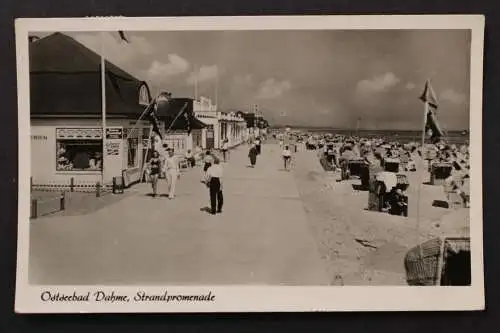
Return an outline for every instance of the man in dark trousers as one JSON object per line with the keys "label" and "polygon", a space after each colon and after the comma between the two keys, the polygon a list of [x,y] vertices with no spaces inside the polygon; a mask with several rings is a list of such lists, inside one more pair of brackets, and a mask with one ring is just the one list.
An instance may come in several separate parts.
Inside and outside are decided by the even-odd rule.
{"label": "man in dark trousers", "polygon": [[213,164],[207,169],[206,173],[208,180],[207,184],[208,184],[210,196],[210,214],[214,215],[222,212],[223,201],[222,182],[222,168],[219,158],[215,157],[214,158]]}

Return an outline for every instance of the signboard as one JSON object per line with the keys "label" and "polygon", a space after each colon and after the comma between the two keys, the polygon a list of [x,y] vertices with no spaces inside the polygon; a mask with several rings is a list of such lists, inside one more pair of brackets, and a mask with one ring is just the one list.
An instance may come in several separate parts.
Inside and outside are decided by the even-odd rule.
{"label": "signboard", "polygon": [[56,138],[59,139],[102,139],[102,128],[56,128]]}
{"label": "signboard", "polygon": [[106,144],[106,155],[111,156],[118,156],[120,152],[120,143],[107,141]]}
{"label": "signboard", "polygon": [[122,127],[107,127],[106,130],[106,138],[105,145],[103,150],[104,156],[104,182],[108,183],[112,181],[113,177],[120,176],[122,175],[123,162],[124,154],[123,155],[124,144],[123,137],[124,131]]}
{"label": "signboard", "polygon": [[122,140],[123,138],[123,128],[119,127],[109,127],[107,128],[106,129],[106,139],[109,140],[114,139],[119,140],[117,139]]}
{"label": "signboard", "polygon": [[209,128],[211,129],[207,129],[206,134],[206,148],[208,149],[212,149],[215,147],[214,132],[213,128]]}

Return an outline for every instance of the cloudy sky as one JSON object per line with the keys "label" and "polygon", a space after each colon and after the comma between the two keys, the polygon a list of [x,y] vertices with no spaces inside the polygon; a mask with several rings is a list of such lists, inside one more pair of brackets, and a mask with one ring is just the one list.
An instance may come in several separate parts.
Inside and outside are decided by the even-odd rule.
{"label": "cloudy sky", "polygon": [[356,126],[356,120],[361,117],[361,128],[378,129],[417,129],[421,127],[423,106],[419,99],[426,79],[430,78],[440,104],[438,117],[442,126],[448,130],[468,128],[469,74],[469,43],[470,35],[468,31],[391,31],[216,31],[194,32],[125,32],[129,40],[129,45],[120,40],[118,33],[67,33],[89,48],[100,51],[100,36],[104,35],[105,55],[109,60],[138,78],[147,81],[154,93],[159,89],[171,91],[175,97],[194,97],[194,83],[197,76],[199,94],[214,98],[216,89],[217,73],[220,108],[248,110],[252,104],[258,104],[265,117],[273,123],[347,128]]}

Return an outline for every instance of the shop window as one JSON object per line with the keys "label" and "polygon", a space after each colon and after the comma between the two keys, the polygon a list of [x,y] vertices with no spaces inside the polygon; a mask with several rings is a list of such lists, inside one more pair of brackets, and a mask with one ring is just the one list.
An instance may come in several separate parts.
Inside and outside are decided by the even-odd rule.
{"label": "shop window", "polygon": [[130,168],[137,167],[138,165],[138,153],[137,155],[138,147],[138,139],[136,138],[129,138],[128,141],[128,159],[127,166]]}
{"label": "shop window", "polygon": [[98,139],[85,140],[75,139],[57,139],[57,152],[56,171],[102,171],[102,152],[103,148],[102,144],[102,140]]}

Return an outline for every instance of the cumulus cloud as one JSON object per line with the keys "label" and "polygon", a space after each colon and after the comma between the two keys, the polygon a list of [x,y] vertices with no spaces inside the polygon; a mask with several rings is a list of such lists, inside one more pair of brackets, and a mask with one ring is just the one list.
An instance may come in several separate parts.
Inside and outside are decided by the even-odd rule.
{"label": "cumulus cloud", "polygon": [[198,82],[199,83],[213,79],[217,76],[218,71],[218,67],[215,65],[211,65],[209,66],[203,66],[198,69],[195,73],[192,73],[188,76],[187,81],[188,84],[194,84],[196,78]]}
{"label": "cumulus cloud", "polygon": [[146,38],[127,34],[128,43],[120,39],[118,32],[115,33],[107,32],[101,34],[77,33],[71,36],[75,39],[98,54],[102,54],[110,61],[118,65],[121,65],[139,57],[152,54],[153,52],[153,46]]}
{"label": "cumulus cloud", "polygon": [[287,80],[278,81],[272,78],[261,83],[257,94],[257,98],[262,99],[272,99],[277,98],[281,96],[292,88],[291,82]]}
{"label": "cumulus cloud", "polygon": [[234,77],[233,81],[234,85],[241,86],[248,86],[252,84],[253,82],[253,78],[251,74],[247,74],[245,75],[238,75]]}
{"label": "cumulus cloud", "polygon": [[452,89],[446,89],[441,93],[440,98],[441,100],[448,101],[455,104],[459,104],[464,103],[466,99],[465,95],[459,93]]}
{"label": "cumulus cloud", "polygon": [[365,79],[358,82],[356,88],[357,93],[364,95],[368,95],[385,91],[393,87],[401,81],[393,72],[388,72],[384,74],[370,79]]}
{"label": "cumulus cloud", "polygon": [[157,60],[153,61],[153,62],[147,71],[148,78],[156,78],[167,77],[184,73],[189,69],[189,62],[185,59],[181,57],[176,54],[169,54],[167,62],[161,62]]}
{"label": "cumulus cloud", "polygon": [[416,86],[414,83],[410,82],[408,82],[405,87],[405,88],[409,90],[413,90]]}

